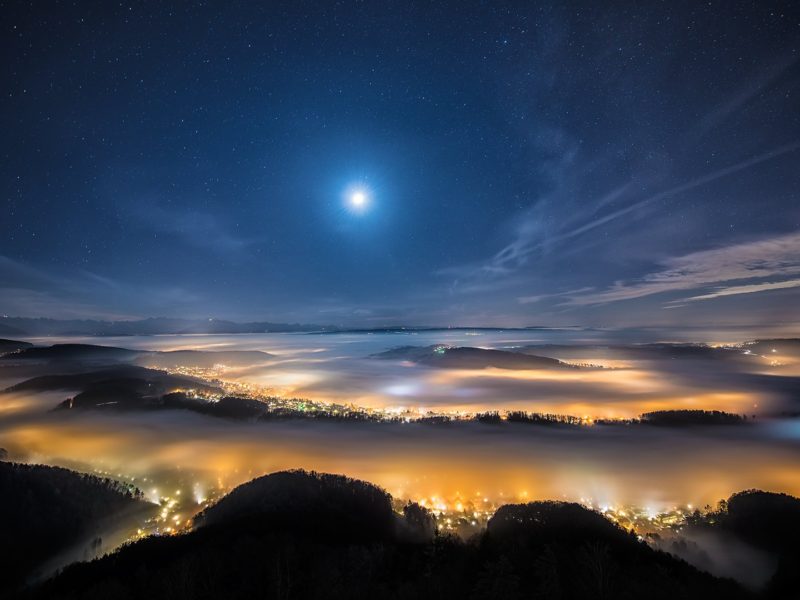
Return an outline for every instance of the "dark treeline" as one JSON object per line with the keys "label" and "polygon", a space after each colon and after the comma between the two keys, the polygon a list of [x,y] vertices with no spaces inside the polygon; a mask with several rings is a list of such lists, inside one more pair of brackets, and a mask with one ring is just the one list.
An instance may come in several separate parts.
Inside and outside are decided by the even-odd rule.
{"label": "dark treeline", "polygon": [[25,595],[34,599],[127,599],[182,600],[202,598],[385,599],[558,599],[639,598],[666,599],[751,598],[751,594],[732,581],[715,578],[670,555],[656,550],[598,514],[574,503],[540,502],[502,507],[489,522],[486,531],[467,541],[436,533],[432,514],[417,505],[408,505],[401,516],[393,511],[389,495],[373,485],[339,476],[299,472],[285,472],[262,477],[240,487],[198,517],[196,530],[179,536],[144,539],[94,562],[69,566],[60,575]]}
{"label": "dark treeline", "polygon": [[747,419],[746,416],[719,411],[695,410],[664,410],[642,414],[640,418],[643,423],[654,425],[673,426],[696,425],[735,425],[744,423]]}
{"label": "dark treeline", "polygon": [[580,418],[570,415],[566,415],[542,413],[536,413],[521,411],[511,411],[506,414],[507,421],[517,423],[549,425],[571,425],[573,426],[580,425],[584,422]]}
{"label": "dark treeline", "polygon": [[0,591],[7,590],[19,585],[44,561],[83,538],[93,534],[96,526],[101,520],[135,508],[143,496],[139,490],[111,479],[78,473],[63,468],[0,462],[0,565],[3,575],[0,579]]}

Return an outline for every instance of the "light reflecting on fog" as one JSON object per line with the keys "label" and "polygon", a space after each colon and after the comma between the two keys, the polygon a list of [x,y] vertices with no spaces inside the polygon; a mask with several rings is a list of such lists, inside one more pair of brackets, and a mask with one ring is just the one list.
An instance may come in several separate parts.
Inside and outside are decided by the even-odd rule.
{"label": "light reflecting on fog", "polygon": [[[397,346],[468,345],[513,351],[525,346],[557,343],[584,344],[595,343],[584,333],[578,341],[561,332],[485,332],[439,331],[401,334],[313,334],[144,336],[68,339],[74,341],[152,350],[261,350],[273,356],[262,365],[242,367],[227,365],[220,377],[256,385],[283,397],[297,397],[377,408],[404,406],[424,409],[480,411],[500,408],[606,417],[635,417],[643,412],[671,408],[695,408],[745,413],[760,412],[783,400],[771,390],[752,385],[740,377],[761,374],[794,375],[798,357],[786,356],[753,357],[742,365],[709,364],[688,359],[619,358],[616,351],[604,352],[602,346],[586,351],[565,352],[546,347],[534,351],[575,364],[591,364],[600,367],[577,370],[512,370],[500,369],[444,370],[415,365],[406,361],[380,360],[368,357]],[[780,357],[781,365],[769,365]]]}
{"label": "light reflecting on fog", "polygon": [[[147,413],[53,413],[49,411],[66,393],[5,396],[0,414],[0,447],[28,460],[90,469],[168,486],[181,477],[190,482],[185,496],[212,494],[267,472],[294,467],[341,473],[379,483],[393,493],[415,498],[481,494],[495,499],[538,498],[590,498],[605,502],[630,502],[640,505],[705,504],[750,487],[800,494],[800,441],[795,420],[760,417],[747,426],[706,428],[603,427],[555,428],[514,424],[455,423],[450,425],[294,422],[240,423],[176,411]],[[631,417],[647,411],[671,408],[714,409],[758,415],[790,408],[791,400],[782,387],[774,389],[753,375],[792,375],[785,365],[772,365],[758,356],[728,363],[689,359],[624,357],[602,349],[540,352],[570,361],[612,367],[575,370],[440,369],[368,357],[398,345],[446,344],[504,348],[563,341],[536,334],[492,332],[470,337],[461,332],[433,332],[410,335],[315,335],[165,336],[69,340],[151,350],[263,350],[273,356],[254,366],[225,366],[219,377],[259,385],[283,395],[377,407],[414,407],[442,410],[518,409],[598,417]]]}

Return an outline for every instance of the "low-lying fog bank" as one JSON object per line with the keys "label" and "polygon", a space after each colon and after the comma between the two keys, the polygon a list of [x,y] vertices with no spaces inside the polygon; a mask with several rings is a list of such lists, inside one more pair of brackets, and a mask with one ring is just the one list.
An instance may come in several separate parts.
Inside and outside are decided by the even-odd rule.
{"label": "low-lying fog bank", "polygon": [[688,503],[700,506],[738,490],[754,487],[800,493],[800,456],[797,437],[785,435],[783,422],[762,421],[745,427],[731,426],[676,428],[601,426],[562,429],[515,424],[454,423],[445,425],[293,421],[245,423],[216,419],[182,411],[151,413],[99,414],[49,413],[34,420],[17,420],[0,426],[0,439],[12,457],[55,464],[85,465],[92,469],[139,478],[174,469],[192,474],[205,487],[229,487],[258,474],[286,468],[303,468],[344,473],[374,481],[400,496],[413,498],[477,493],[497,499],[501,493],[509,497],[593,499],[603,502],[663,506]]}
{"label": "low-lying fog bank", "polygon": [[[182,472],[203,488],[225,490],[247,478],[278,469],[304,468],[345,473],[374,481],[400,496],[414,498],[479,494],[492,497],[569,498],[653,506],[708,503],[750,486],[800,494],[800,427],[794,417],[775,417],[796,410],[800,343],[790,339],[731,346],[602,343],[592,340],[550,340],[541,332],[459,332],[396,334],[163,336],[102,339],[105,346],[38,347],[14,346],[0,361],[0,380],[14,390],[0,395],[0,443],[14,458],[80,466],[133,478],[156,478],[158,473]],[[210,392],[223,388],[260,397],[293,397],[379,407],[383,411],[427,407],[434,412],[526,410],[598,418],[628,418],[657,409],[723,410],[748,416],[746,425],[647,427],[636,426],[548,427],[509,422],[387,423],[285,419],[254,423],[194,414],[188,410],[127,410],[141,399],[189,386]],[[59,405],[89,410],[52,410]]]}

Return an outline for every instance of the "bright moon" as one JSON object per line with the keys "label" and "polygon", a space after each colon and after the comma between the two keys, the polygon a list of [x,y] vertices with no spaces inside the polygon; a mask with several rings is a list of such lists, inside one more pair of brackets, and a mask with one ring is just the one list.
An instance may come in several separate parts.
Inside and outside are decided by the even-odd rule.
{"label": "bright moon", "polygon": [[357,189],[350,192],[347,196],[347,203],[350,210],[356,213],[363,213],[368,207],[370,198],[365,190],[361,189]]}

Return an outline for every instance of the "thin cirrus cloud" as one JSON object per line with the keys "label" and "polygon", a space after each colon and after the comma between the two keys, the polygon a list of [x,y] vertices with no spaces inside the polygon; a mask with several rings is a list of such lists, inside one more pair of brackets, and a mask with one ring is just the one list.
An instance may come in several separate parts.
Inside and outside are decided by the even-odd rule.
{"label": "thin cirrus cloud", "polygon": [[686,298],[685,301],[692,301],[712,299],[725,296],[744,294],[781,289],[787,289],[800,287],[800,278],[779,282],[768,282],[722,288],[716,291],[706,294]]}
{"label": "thin cirrus cloud", "polygon": [[[561,244],[573,243],[576,238],[590,236],[613,222],[640,219],[650,210],[657,209],[663,201],[800,151],[800,140],[795,139],[725,166],[658,190],[653,188],[665,183],[664,173],[654,172],[632,173],[599,198],[592,200],[573,182],[592,182],[599,172],[616,168],[613,154],[596,157],[589,162],[576,160],[578,145],[564,142],[573,138],[566,131],[557,129],[542,137],[546,140],[558,139],[558,143],[546,145],[546,149],[561,158],[550,174],[556,185],[554,191],[535,203],[516,217],[511,238],[499,251],[484,260],[437,270],[439,275],[456,278],[451,288],[467,294],[511,277],[542,254]],[[685,130],[672,152],[679,155],[694,151],[699,140],[724,124],[761,94],[775,85],[799,59],[793,54],[785,54],[766,64],[759,65],[738,89],[733,90],[704,116],[694,121]],[[526,296],[522,303],[531,303],[542,299],[537,296]],[[555,229],[552,223],[561,223]]]}
{"label": "thin cirrus cloud", "polygon": [[175,285],[144,285],[110,278],[82,269],[59,270],[58,272],[0,255],[0,313],[23,317],[37,317],[44,315],[54,318],[103,318],[115,320],[145,316],[149,310],[162,310],[163,306],[178,307],[183,310],[198,303],[203,299],[195,292]]}
{"label": "thin cirrus cloud", "polygon": [[696,252],[666,260],[661,264],[664,268],[631,282],[618,282],[607,289],[592,293],[571,296],[565,303],[574,306],[589,306],[636,299],[662,293],[696,290],[712,290],[673,301],[678,302],[707,300],[728,296],[800,287],[800,231],[764,239]]}
{"label": "thin cirrus cloud", "polygon": [[[542,240],[541,233],[541,225],[533,219],[523,218],[518,226],[516,238],[485,263],[442,270],[441,273],[459,275],[466,279],[474,279],[481,276],[486,277],[506,276],[528,262],[529,257],[546,244],[554,244],[567,241],[664,199],[699,187],[790,153],[800,150],[800,141],[795,141],[729,166],[709,173],[634,202],[624,207],[595,218]],[[626,185],[612,193],[611,197],[622,195],[628,190]],[[606,201],[602,198],[598,206],[605,205]]]}
{"label": "thin cirrus cloud", "polygon": [[194,209],[181,209],[169,207],[152,202],[143,201],[136,204],[132,214],[139,224],[157,232],[174,236],[189,245],[221,252],[236,253],[241,252],[257,240],[243,238],[234,230],[225,226],[220,218],[210,213]]}

